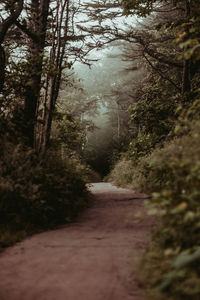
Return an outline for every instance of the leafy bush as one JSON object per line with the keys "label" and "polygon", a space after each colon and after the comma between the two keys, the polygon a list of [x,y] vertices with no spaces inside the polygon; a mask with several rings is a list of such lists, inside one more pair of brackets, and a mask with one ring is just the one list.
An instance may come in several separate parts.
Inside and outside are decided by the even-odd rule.
{"label": "leafy bush", "polygon": [[5,245],[13,238],[7,237],[5,239],[5,235],[10,236],[15,235],[18,240],[18,232],[24,232],[28,233],[45,228],[50,228],[58,224],[66,223],[71,220],[84,208],[88,205],[88,193],[85,186],[84,176],[84,168],[79,164],[70,158],[63,160],[54,153],[50,153],[43,159],[39,159],[33,150],[25,148],[23,145],[19,144],[14,147],[12,143],[2,139],[0,151],[1,156],[0,167],[0,224],[1,228],[0,237],[0,244]]}
{"label": "leafy bush", "polygon": [[[158,208],[156,212],[162,216],[162,224],[160,229],[154,242],[153,251],[151,249],[146,256],[146,261],[147,267],[143,266],[145,273],[151,264],[151,280],[146,279],[151,286],[159,290],[159,294],[158,299],[190,299],[195,300],[200,298],[200,269],[199,265],[200,257],[200,243],[199,239],[200,229],[200,209],[199,205],[200,193],[200,122],[196,122],[191,125],[189,134],[173,140],[172,142],[165,144],[163,148],[155,149],[152,154],[145,158],[141,159],[136,172],[133,178],[136,182],[136,186],[144,192],[152,193],[152,198],[151,202]],[[149,260],[153,253],[157,258],[157,262]]]}
{"label": "leafy bush", "polygon": [[180,100],[176,90],[175,92],[170,84],[158,76],[155,76],[155,74],[151,74],[151,80],[147,78],[143,85],[140,97],[138,100],[129,107],[130,117],[130,123],[135,127],[136,133],[148,134],[152,135],[157,143],[165,139],[173,127],[176,119],[176,111],[178,104]]}
{"label": "leafy bush", "polygon": [[[141,268],[143,270],[142,280],[147,290],[148,296],[152,299],[169,299],[176,300],[189,299],[196,300],[200,298],[200,269],[199,265],[200,257],[200,243],[199,239],[200,229],[200,209],[199,205],[200,193],[200,121],[190,121],[189,117],[192,113],[192,119],[198,118],[195,107],[199,105],[197,99],[185,113],[185,124],[187,124],[187,130],[181,130],[180,137],[156,147],[148,156],[143,155],[137,160],[134,158],[128,160],[124,158],[118,162],[109,176],[109,180],[119,185],[125,186],[129,184],[135,189],[143,192],[152,194],[152,199],[146,202],[150,207],[149,213],[162,216],[161,223],[158,231],[155,235],[152,245],[148,250],[144,258]],[[179,120],[179,127],[183,124]],[[183,135],[184,131],[188,134]]]}
{"label": "leafy bush", "polygon": [[130,142],[129,147],[125,154],[125,157],[127,157],[127,160],[131,159],[135,166],[138,162],[140,157],[143,157],[151,153],[151,152],[160,141],[156,135],[152,134],[139,133],[137,137]]}
{"label": "leafy bush", "polygon": [[138,101],[134,103],[129,107],[130,117],[130,124],[134,133],[134,137],[130,143],[125,155],[127,159],[132,161],[134,165],[137,165],[138,161],[140,158],[150,154],[154,148],[161,144],[168,139],[171,138],[171,132],[174,128],[176,121],[178,113],[178,96],[175,92],[173,95],[171,88],[169,87],[167,82],[163,80],[152,75],[153,82],[146,82],[142,88],[142,92]]}
{"label": "leafy bush", "polygon": [[132,183],[134,172],[133,165],[131,160],[127,160],[124,158],[120,160],[119,160],[112,170],[109,175],[106,179],[110,182],[112,182],[119,186],[126,186]]}
{"label": "leafy bush", "polygon": [[123,186],[132,185],[134,178],[135,172],[137,171],[137,167],[136,167],[140,160],[140,158],[142,158],[146,156],[152,152],[155,147],[156,144],[158,144],[158,140],[156,136],[151,134],[139,133],[137,137],[130,142],[128,149],[125,153],[123,153],[121,157],[118,161],[114,166],[110,173],[106,178],[107,180],[116,184],[116,185]]}

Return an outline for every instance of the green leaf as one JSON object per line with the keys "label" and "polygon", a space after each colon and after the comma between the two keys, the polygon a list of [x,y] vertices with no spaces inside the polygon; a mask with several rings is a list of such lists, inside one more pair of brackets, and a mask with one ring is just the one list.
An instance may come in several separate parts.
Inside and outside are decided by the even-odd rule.
{"label": "green leaf", "polygon": [[173,267],[178,268],[182,268],[187,266],[196,261],[200,259],[200,248],[198,248],[195,252],[191,254],[187,254],[183,253],[179,254],[173,263]]}

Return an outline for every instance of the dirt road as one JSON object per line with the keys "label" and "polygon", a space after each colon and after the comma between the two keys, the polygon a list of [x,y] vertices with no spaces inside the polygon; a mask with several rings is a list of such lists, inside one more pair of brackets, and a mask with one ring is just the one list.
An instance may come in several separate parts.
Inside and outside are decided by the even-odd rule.
{"label": "dirt road", "polygon": [[132,271],[142,251],[149,241],[152,222],[151,218],[147,216],[143,221],[138,222],[134,219],[133,214],[138,211],[145,212],[143,205],[142,195],[136,194],[132,191],[124,189],[119,189],[107,183],[93,184],[90,188],[94,195],[94,203],[92,207],[87,210],[77,222],[59,229],[38,234],[19,243],[14,246],[7,249],[0,256],[0,300],[124,300],[144,300],[145,298],[137,285],[137,275]]}

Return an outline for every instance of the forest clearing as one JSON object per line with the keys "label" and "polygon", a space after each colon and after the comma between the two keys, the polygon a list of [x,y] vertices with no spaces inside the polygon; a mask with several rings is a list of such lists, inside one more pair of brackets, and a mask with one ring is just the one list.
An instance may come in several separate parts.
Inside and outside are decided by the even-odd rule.
{"label": "forest clearing", "polygon": [[[79,300],[83,293],[88,300],[106,299],[195,300],[200,300],[200,75],[200,0],[0,0],[0,7],[0,262],[0,300],[39,300],[47,298],[59,299]],[[98,296],[90,291],[90,283],[94,293],[98,291]],[[91,182],[99,183],[88,188]],[[38,267],[42,275],[37,277]],[[37,282],[39,290],[32,286]],[[66,243],[71,243],[73,247],[68,247]],[[70,283],[64,288],[67,279]],[[73,289],[69,288],[71,279]]]}

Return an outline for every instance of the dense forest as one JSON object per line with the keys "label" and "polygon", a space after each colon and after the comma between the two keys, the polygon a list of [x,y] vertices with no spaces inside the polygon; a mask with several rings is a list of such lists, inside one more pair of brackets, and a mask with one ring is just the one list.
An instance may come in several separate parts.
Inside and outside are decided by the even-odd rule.
{"label": "dense forest", "polygon": [[199,239],[200,225],[200,125],[200,0],[107,0],[80,1],[76,0],[3,0],[0,4],[0,202],[0,246],[4,247],[32,233],[72,221],[82,210],[90,205],[90,197],[85,184],[103,179],[121,186],[127,186],[152,196],[147,202],[149,213],[159,220],[153,236],[153,242],[147,250],[141,264],[142,271],[141,281],[150,299],[192,299],[196,300],[200,298],[200,244]]}

